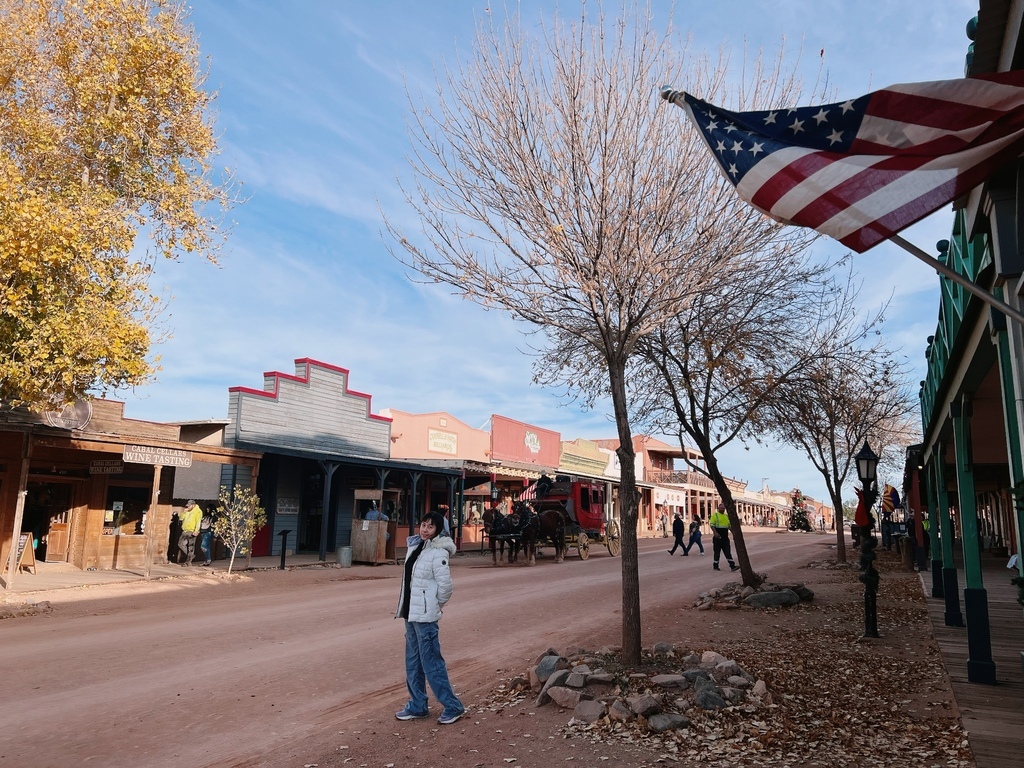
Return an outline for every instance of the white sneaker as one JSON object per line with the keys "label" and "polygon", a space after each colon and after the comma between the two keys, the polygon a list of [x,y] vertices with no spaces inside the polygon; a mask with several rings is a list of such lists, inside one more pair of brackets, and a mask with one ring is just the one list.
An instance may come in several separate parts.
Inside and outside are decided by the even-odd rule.
{"label": "white sneaker", "polygon": [[452,714],[443,713],[438,719],[437,722],[442,725],[446,725],[454,723],[460,719],[465,714],[465,710]]}

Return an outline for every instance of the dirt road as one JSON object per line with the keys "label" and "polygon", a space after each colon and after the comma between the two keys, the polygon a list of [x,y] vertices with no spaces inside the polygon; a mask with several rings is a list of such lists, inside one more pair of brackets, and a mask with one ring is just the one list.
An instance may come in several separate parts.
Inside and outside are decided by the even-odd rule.
{"label": "dirt road", "polygon": [[[262,764],[261,757],[288,745],[367,721],[382,722],[404,703],[403,634],[393,615],[398,590],[399,566],[260,571],[242,581],[228,582],[201,572],[193,578],[52,593],[53,613],[0,621],[0,766],[194,766]],[[572,555],[560,566],[545,558],[536,566],[491,567],[489,557],[470,555],[454,558],[455,596],[442,621],[442,645],[456,689],[468,704],[506,670],[521,671],[543,648],[586,641],[594,647],[620,642],[620,560],[595,547],[586,563]],[[688,602],[698,590],[722,585],[725,574],[712,571],[711,556],[667,556],[668,538],[640,541],[641,592],[644,614]],[[771,573],[821,556],[825,536],[752,532],[744,534],[756,569]]]}

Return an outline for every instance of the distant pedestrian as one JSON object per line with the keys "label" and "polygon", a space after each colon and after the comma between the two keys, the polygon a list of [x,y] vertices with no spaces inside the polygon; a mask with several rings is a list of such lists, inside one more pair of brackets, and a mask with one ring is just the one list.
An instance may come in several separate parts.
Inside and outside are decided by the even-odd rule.
{"label": "distant pedestrian", "polygon": [[181,533],[178,544],[184,558],[182,565],[191,566],[194,558],[196,541],[199,533],[202,516],[202,509],[196,505],[195,500],[188,500],[184,509],[180,516],[181,522]]}
{"label": "distant pedestrian", "polygon": [[689,525],[689,538],[688,543],[684,548],[683,555],[688,555],[690,549],[695,545],[699,548],[701,557],[704,555],[704,549],[702,543],[702,519],[695,513],[692,520]]}
{"label": "distant pedestrian", "polygon": [[677,548],[683,548],[683,555],[687,555],[687,548],[683,542],[683,538],[685,530],[685,525],[678,510],[674,515],[672,526],[672,530],[674,538],[674,542],[672,548],[667,551],[670,555],[674,554]]}
{"label": "distant pedestrian", "polygon": [[731,570],[735,571],[739,568],[733,561],[729,539],[730,525],[730,520],[723,503],[719,503],[715,512],[711,514],[710,523],[713,534],[713,549],[714,561],[713,568],[720,571],[719,564],[720,556],[723,552]]}
{"label": "distant pedestrian", "polygon": [[212,510],[207,510],[202,516],[199,528],[199,548],[204,557],[203,566],[210,566],[212,562],[211,551],[213,534],[212,525]]}
{"label": "distant pedestrian", "polygon": [[660,525],[662,532],[663,537],[668,537],[668,520],[667,513],[663,510],[660,516]]}

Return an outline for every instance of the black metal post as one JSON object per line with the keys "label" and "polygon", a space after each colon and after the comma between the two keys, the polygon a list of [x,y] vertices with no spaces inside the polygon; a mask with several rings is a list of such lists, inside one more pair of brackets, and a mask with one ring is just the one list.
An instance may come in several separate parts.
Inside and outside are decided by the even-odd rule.
{"label": "black metal post", "polygon": [[859,579],[865,585],[864,595],[865,617],[863,638],[878,638],[877,619],[877,595],[880,577],[873,564],[876,558],[875,549],[878,543],[873,533],[875,519],[872,510],[877,494],[875,482],[865,483],[862,495],[868,518],[868,525],[860,529],[861,545],[861,556],[859,565],[862,573]]}
{"label": "black metal post", "polygon": [[285,563],[286,557],[286,543],[288,534],[290,534],[291,530],[283,530],[277,534],[281,537],[281,546],[280,557],[281,557],[279,569],[284,570],[286,567]]}

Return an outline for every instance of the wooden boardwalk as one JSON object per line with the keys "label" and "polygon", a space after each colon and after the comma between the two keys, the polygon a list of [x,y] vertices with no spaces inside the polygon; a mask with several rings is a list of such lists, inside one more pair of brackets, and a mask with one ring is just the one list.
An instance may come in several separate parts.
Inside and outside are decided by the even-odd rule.
{"label": "wooden boardwalk", "polygon": [[[997,685],[986,685],[967,682],[967,632],[965,627],[947,627],[944,622],[944,599],[931,598],[931,574],[924,571],[921,575],[935,636],[945,665],[978,768],[999,768],[1024,767],[1024,668],[1021,653],[1024,649],[1024,608],[1016,602],[1017,589],[1009,583],[1015,572],[1005,568],[1005,559],[983,555],[983,577],[988,599],[993,660],[996,668]],[[964,572],[960,570],[958,575],[961,607],[963,611]]]}

